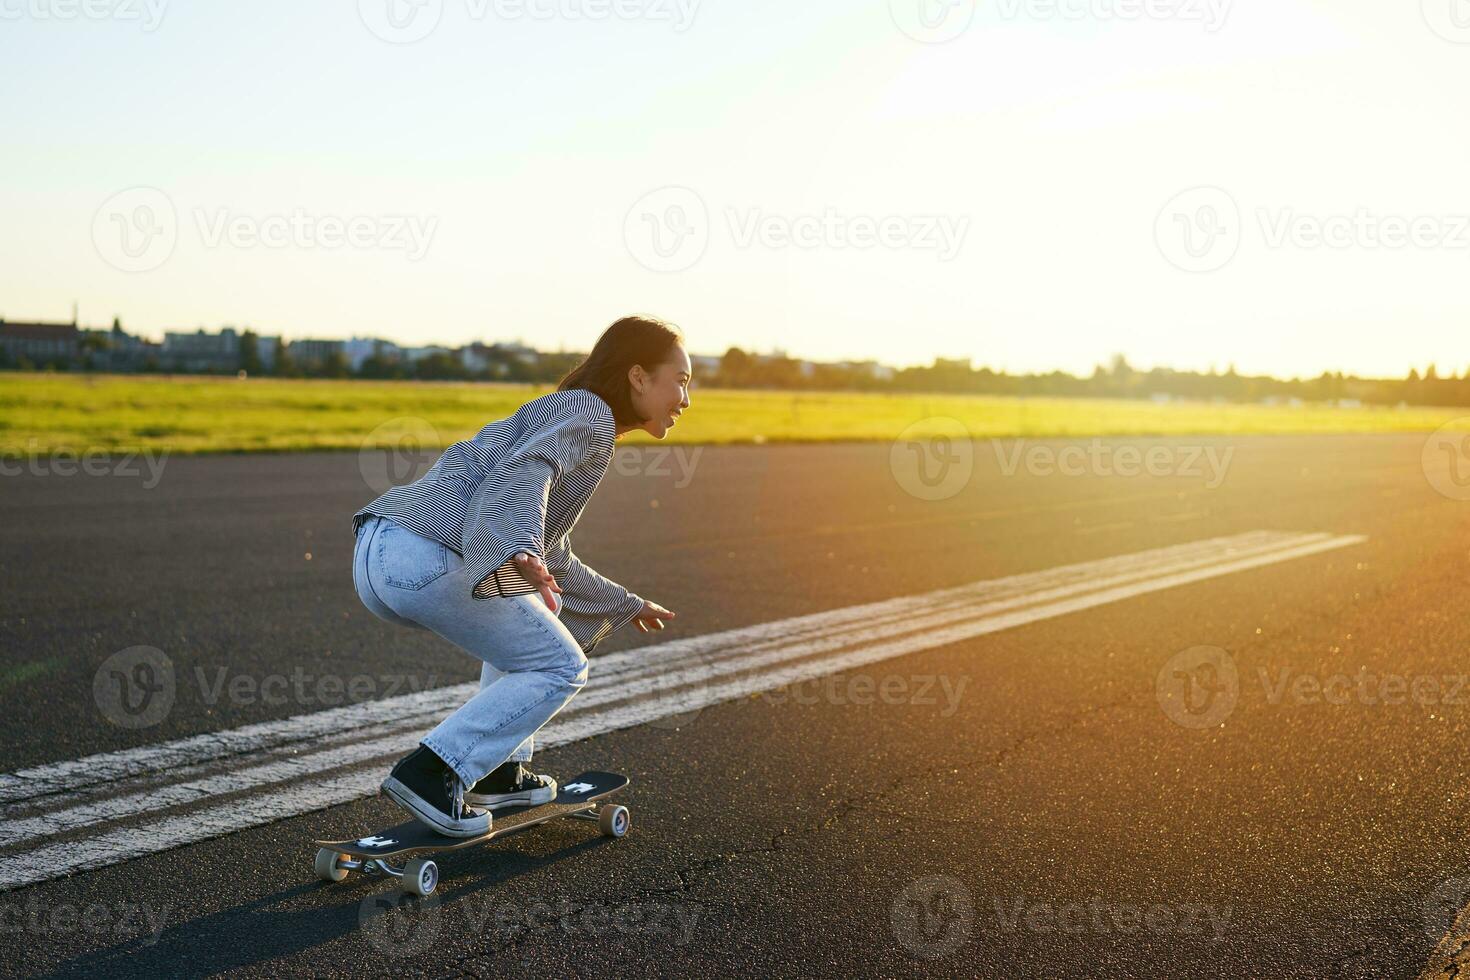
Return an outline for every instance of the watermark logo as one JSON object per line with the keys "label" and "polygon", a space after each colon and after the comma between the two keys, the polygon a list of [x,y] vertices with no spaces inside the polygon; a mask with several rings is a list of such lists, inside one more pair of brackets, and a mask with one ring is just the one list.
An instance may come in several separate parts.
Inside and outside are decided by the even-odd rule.
{"label": "watermark logo", "polygon": [[1262,208],[1257,211],[1258,222],[1265,244],[1272,249],[1291,247],[1304,250],[1317,248],[1379,250],[1397,250],[1402,248],[1460,250],[1470,248],[1470,215],[1423,215],[1409,216],[1376,214],[1366,208],[1358,208],[1351,214],[1322,215],[1302,214],[1290,207],[1271,209]]}
{"label": "watermark logo", "polygon": [[359,928],[372,947],[381,953],[394,958],[408,957],[426,952],[438,938],[441,930],[441,911],[438,896],[434,894],[424,897],[396,892],[367,895],[359,905]]}
{"label": "watermark logo", "polygon": [[789,703],[805,706],[824,704],[834,706],[869,706],[874,705],[939,707],[938,716],[947,719],[955,714],[970,680],[969,676],[888,674],[881,677],[860,673],[827,676],[796,681],[778,689],[762,692],[759,698],[769,704],[778,705]]}
{"label": "watermark logo", "polygon": [[1470,877],[1456,877],[1444,880],[1425,898],[1422,908],[1424,930],[1427,935],[1436,940],[1440,939],[1456,926],[1464,909],[1470,905]]}
{"label": "watermark logo", "polygon": [[1239,673],[1233,657],[1226,650],[1211,646],[1196,646],[1173,655],[1158,672],[1156,679],[1156,696],[1166,716],[1182,727],[1194,729],[1214,728],[1223,723],[1235,709],[1240,693]]}
{"label": "watermark logo", "polygon": [[156,647],[136,646],[117,652],[105,660],[94,675],[93,688],[94,701],[102,715],[113,724],[121,728],[138,729],[150,727],[159,723],[168,715],[174,703],[176,692],[176,677],[171,659]]}
{"label": "watermark logo", "polygon": [[1421,11],[1425,21],[1432,31],[1445,40],[1458,44],[1470,44],[1470,0],[1421,0]]}
{"label": "watermark logo", "polygon": [[624,217],[624,239],[629,252],[638,263],[655,272],[684,272],[701,260],[716,232],[721,230],[735,249],[764,248],[770,250],[867,250],[876,248],[934,252],[940,262],[952,261],[961,252],[972,222],[968,216],[935,214],[889,215],[847,214],[829,206],[819,213],[775,214],[759,207],[726,208],[721,221],[712,221],[707,203],[697,192],[685,187],[664,187],[643,196]]}
{"label": "watermark logo", "polygon": [[1225,25],[1233,0],[997,0],[996,11],[1002,19],[1056,20],[1075,21],[1089,20],[1102,23],[1152,21],[1171,21],[1201,24],[1207,33],[1215,33]]}
{"label": "watermark logo", "polygon": [[693,190],[682,187],[666,187],[651,192],[638,200],[627,213],[624,223],[624,240],[631,255],[642,265],[651,271],[663,273],[680,272],[691,268],[701,259],[709,245],[711,228],[708,210],[702,198]]}
{"label": "watermark logo", "polygon": [[[701,0],[464,0],[462,14],[469,22],[477,23],[489,20],[500,22],[534,21],[599,22],[613,20],[669,23],[675,33],[685,33],[693,24]],[[438,29],[444,16],[444,0],[357,0],[360,20],[373,35],[391,44],[409,44],[422,40]]]}
{"label": "watermark logo", "polygon": [[1131,445],[1113,446],[1095,438],[1085,445],[1070,445],[1058,448],[1042,444],[1028,445],[1025,439],[1014,440],[1014,449],[1007,451],[1001,439],[992,442],[1002,476],[1014,476],[1022,467],[1031,476],[1102,477],[1185,477],[1202,478],[1206,489],[1217,489],[1225,480],[1234,452],[1234,447],[1227,447],[1222,453],[1217,446],[1185,445],[1174,446],[1156,445],[1145,449]]}
{"label": "watermark logo", "polygon": [[1182,271],[1199,273],[1216,271],[1230,262],[1238,251],[1243,236],[1239,206],[1229,193],[1217,187],[1198,187],[1181,192],[1164,205],[1155,220],[1155,241],[1163,257]]}
{"label": "watermark logo", "polygon": [[92,239],[98,254],[104,261],[123,272],[134,273],[155,270],[170,258],[177,244],[179,232],[177,212],[171,199],[165,192],[154,187],[136,186],[119,192],[103,203],[94,216],[92,224]]}
{"label": "watermark logo", "polygon": [[444,5],[443,0],[358,0],[358,11],[360,19],[370,32],[383,41],[394,44],[407,44],[416,42],[426,37],[436,29],[442,18]]}
{"label": "watermark logo", "polygon": [[1452,500],[1463,501],[1470,500],[1470,432],[1464,428],[1470,417],[1464,417],[1445,423],[1427,438],[1422,450],[1421,461],[1423,471],[1430,486],[1440,494]]}
{"label": "watermark logo", "polygon": [[157,945],[173,907],[167,903],[160,907],[123,901],[100,901],[83,906],[66,903],[54,904],[46,901],[32,891],[27,896],[23,907],[18,902],[0,903],[0,935],[44,937],[86,934],[111,940],[138,941],[145,947]]}
{"label": "watermark logo", "polygon": [[771,250],[793,248],[809,250],[864,250],[880,247],[890,250],[934,251],[941,262],[953,261],[962,248],[970,226],[970,217],[932,214],[918,215],[847,215],[829,207],[820,214],[785,215],[768,213],[759,208],[727,209],[726,220],[734,245],[742,250],[758,245]]}
{"label": "watermark logo", "polygon": [[[370,215],[312,214],[299,207],[287,214],[250,215],[223,208],[195,208],[190,212],[199,243],[203,248],[334,250],[344,248],[403,252],[409,261],[419,261],[426,255],[438,227],[438,217],[400,214]],[[137,186],[120,192],[108,199],[94,215],[92,225],[93,244],[102,260],[123,272],[138,273],[157,269],[172,257],[181,236],[180,216],[170,196],[158,188]]]}
{"label": "watermark logo", "polygon": [[1145,932],[1160,936],[1183,936],[1211,934],[1214,939],[1221,939],[1229,932],[1234,914],[1234,907],[1180,903],[1139,903],[1114,901],[1095,896],[1085,901],[1035,901],[1021,896],[1006,902],[993,900],[999,928],[1005,932],[1023,931],[1043,935],[1120,934],[1131,935]]}
{"label": "watermark logo", "polygon": [[234,212],[227,208],[199,209],[192,211],[195,225],[204,248],[215,249],[225,245],[238,250],[258,248],[279,249],[292,248],[304,250],[319,249],[335,250],[347,247],[359,250],[402,251],[409,261],[418,262],[426,255],[438,226],[438,217],[413,215],[315,215],[297,207],[289,214],[253,215]]}
{"label": "watermark logo", "polygon": [[149,491],[159,485],[169,452],[148,450],[118,454],[110,450],[95,448],[79,450],[69,446],[43,446],[38,439],[32,437],[27,440],[27,453],[20,459],[0,458],[0,478],[28,474],[35,477],[69,477],[73,476],[142,478],[141,488]]}
{"label": "watermark logo", "polygon": [[381,495],[394,487],[414,482],[428,473],[440,456],[443,443],[437,429],[427,420],[417,417],[399,417],[380,423],[364,438],[358,456],[359,471],[367,487],[375,494]]}
{"label": "watermark logo", "polygon": [[623,448],[616,453],[611,468],[622,477],[660,477],[673,476],[673,489],[683,489],[691,484],[704,446],[685,447],[676,445],[671,447],[664,446],[646,447],[635,446]]}
{"label": "watermark logo", "polygon": [[1361,206],[1349,212],[1316,214],[1304,213],[1290,206],[1258,207],[1254,210],[1254,230],[1249,229],[1236,200],[1227,192],[1217,187],[1201,187],[1182,192],[1167,203],[1156,219],[1155,238],[1162,256],[1174,266],[1188,272],[1207,273],[1219,270],[1235,258],[1249,234],[1250,242],[1266,249],[1392,251],[1405,249],[1449,251],[1470,251],[1470,214],[1383,214]]}
{"label": "watermark logo", "polygon": [[913,40],[927,44],[940,44],[953,40],[966,32],[974,22],[977,6],[976,0],[889,0],[890,14],[897,28]]}
{"label": "watermark logo", "polygon": [[933,501],[948,499],[959,493],[970,481],[974,467],[973,445],[968,428],[957,419],[941,416],[922,419],[905,428],[890,448],[890,471],[898,485],[907,493],[920,500]]}
{"label": "watermark logo", "polygon": [[143,32],[152,33],[162,24],[168,0],[0,0],[0,21],[18,21],[26,19],[42,22],[69,22],[79,20],[137,23]]}
{"label": "watermark logo", "polygon": [[890,907],[890,923],[893,936],[908,953],[919,959],[934,960],[953,954],[970,939],[974,920],[974,908],[970,893],[962,881],[955,876],[942,875],[925,877],[910,882],[895,898]]}

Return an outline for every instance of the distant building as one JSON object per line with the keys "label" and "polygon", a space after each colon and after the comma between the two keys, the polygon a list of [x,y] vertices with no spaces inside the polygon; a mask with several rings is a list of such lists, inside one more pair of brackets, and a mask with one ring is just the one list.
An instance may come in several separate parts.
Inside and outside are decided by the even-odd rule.
{"label": "distant building", "polygon": [[373,338],[351,338],[343,344],[343,351],[351,371],[356,372],[360,371],[363,363],[370,358],[375,357],[387,361],[402,359],[403,350],[390,341]]}
{"label": "distant building", "polygon": [[716,378],[719,373],[722,358],[720,356],[690,355],[693,378],[691,384],[697,384],[702,380],[708,380]]}
{"label": "distant building", "polygon": [[111,329],[84,329],[80,331],[83,363],[94,370],[117,372],[131,372],[158,368],[162,363],[162,345],[127,333],[123,330],[119,321],[115,319]]}
{"label": "distant building", "polygon": [[241,336],[232,328],[226,328],[213,335],[201,328],[194,333],[166,332],[161,351],[162,366],[169,370],[194,373],[225,373],[239,370],[241,362]]}
{"label": "distant building", "polygon": [[441,346],[405,348],[403,352],[405,357],[409,363],[414,364],[434,355],[448,355],[452,353],[449,349]]}
{"label": "distant building", "polygon": [[15,362],[24,357],[39,367],[51,363],[67,365],[78,358],[80,335],[76,324],[34,323],[8,322],[0,319],[0,349],[4,350],[9,361]]}
{"label": "distant building", "polygon": [[[848,361],[838,362],[835,366],[843,370],[863,375],[879,380],[890,380],[894,374],[894,369],[871,359],[861,361]],[[970,370],[970,363],[968,359],[951,362],[955,365],[963,366],[966,370]],[[946,363],[941,359],[936,361],[936,365]]]}
{"label": "distant building", "polygon": [[346,342],[339,340],[299,340],[290,342],[287,353],[296,366],[301,368],[320,367],[336,354],[346,359]]}

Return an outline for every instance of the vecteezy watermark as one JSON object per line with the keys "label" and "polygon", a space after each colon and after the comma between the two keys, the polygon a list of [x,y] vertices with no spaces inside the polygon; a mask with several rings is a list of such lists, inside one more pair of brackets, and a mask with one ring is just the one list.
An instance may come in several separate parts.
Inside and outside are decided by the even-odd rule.
{"label": "vecteezy watermark", "polygon": [[1402,674],[1394,672],[1375,672],[1364,666],[1351,673],[1339,672],[1325,675],[1299,671],[1290,666],[1273,672],[1265,667],[1257,667],[1257,675],[1267,702],[1272,705],[1333,705],[1387,706],[1410,705],[1421,707],[1462,706],[1470,703],[1470,674]]}
{"label": "vecteezy watermark", "polygon": [[1058,448],[1039,444],[1028,445],[1025,439],[1014,440],[1014,448],[1008,451],[1001,440],[993,440],[993,447],[1003,476],[1014,476],[1023,466],[1028,474],[1035,476],[1065,476],[1134,477],[1145,475],[1152,477],[1203,477],[1206,489],[1216,489],[1223,483],[1235,451],[1233,446],[1221,452],[1214,446],[1184,445],[1175,446],[1155,445],[1146,449],[1129,445],[1113,446],[1095,438],[1085,445],[1071,445]]}
{"label": "vecteezy watermark", "polygon": [[890,448],[890,472],[900,487],[915,498],[928,501],[948,499],[959,493],[969,482],[973,474],[974,464],[973,442],[968,428],[960,421],[950,417],[938,416],[918,420],[903,430]]}
{"label": "vecteezy watermark", "polygon": [[159,485],[168,455],[167,451],[144,450],[119,454],[109,450],[88,448],[80,451],[64,446],[43,448],[39,440],[31,438],[27,440],[27,451],[24,458],[0,458],[0,478],[28,474],[39,477],[69,477],[73,476],[142,478],[142,489],[151,490]]}
{"label": "vecteezy watermark", "polygon": [[1211,272],[1223,267],[1234,257],[1239,248],[1242,236],[1240,210],[1234,198],[1221,188],[1205,186],[1183,191],[1166,203],[1155,219],[1155,242],[1161,253],[1173,265],[1187,272]]}
{"label": "vecteezy watermark", "polygon": [[[463,14],[471,23],[492,20],[507,22],[534,21],[604,22],[614,20],[668,23],[675,33],[683,33],[693,25],[701,0],[462,0]],[[388,43],[407,44],[423,40],[435,31],[444,19],[445,0],[358,0],[358,12],[363,25],[375,36]]]}
{"label": "vecteezy watermark", "polygon": [[[1022,470],[1036,477],[1179,477],[1203,479],[1206,489],[1217,489],[1227,476],[1235,448],[1210,445],[1113,445],[1095,437],[1085,444],[1058,446],[1021,440],[990,439],[1001,476],[1012,477]],[[974,446],[968,428],[957,419],[941,416],[922,419],[906,427],[890,447],[890,472],[900,487],[912,496],[925,501],[947,500],[961,492],[969,483],[974,473]]]}
{"label": "vecteezy watermark", "polygon": [[54,904],[42,900],[39,894],[33,892],[27,895],[24,904],[12,901],[0,902],[0,935],[38,937],[74,935],[83,933],[115,940],[142,939],[142,946],[155,946],[165,928],[165,923],[173,908],[169,903],[160,906],[122,901],[96,902],[84,905]]}
{"label": "vecteezy watermark", "polygon": [[681,947],[690,943],[703,909],[695,904],[656,901],[636,901],[607,903],[561,898],[551,901],[535,901],[522,905],[487,896],[477,902],[472,895],[459,904],[472,933],[479,934],[489,930],[501,933],[537,932],[553,929],[568,937],[651,936]]}
{"label": "vecteezy watermark", "polygon": [[427,252],[438,224],[438,216],[396,215],[314,215],[298,207],[289,214],[254,215],[237,213],[225,208],[194,210],[193,215],[202,243],[212,249],[224,245],[241,250],[254,248],[339,249],[345,247],[360,250],[403,251],[409,261],[419,261]]}
{"label": "vecteezy watermark", "polygon": [[[1256,207],[1254,214],[1259,243],[1266,249],[1395,251],[1405,249],[1453,251],[1470,250],[1470,215],[1402,215],[1377,213],[1365,207],[1338,214],[1308,214],[1291,207]],[[1248,226],[1234,197],[1218,187],[1199,187],[1179,193],[1162,208],[1155,222],[1155,241],[1164,258],[1179,269],[1190,272],[1215,272],[1230,263],[1240,251]]]}
{"label": "vecteezy watermark", "polygon": [[359,928],[371,946],[381,953],[394,957],[407,957],[427,952],[441,933],[443,912],[437,893],[422,897],[396,892],[370,894],[359,903]]}
{"label": "vecteezy watermark", "polygon": [[93,688],[94,702],[105,719],[120,728],[137,729],[150,727],[163,721],[172,709],[176,694],[176,680],[172,661],[163,651],[147,646],[136,646],[115,653],[105,660],[94,675]]}
{"label": "vecteezy watermark", "polygon": [[1423,18],[1432,31],[1445,40],[1459,44],[1470,44],[1470,3],[1465,0],[1420,0]]}
{"label": "vecteezy watermark", "polygon": [[686,270],[696,264],[707,250],[712,235],[708,209],[700,195],[691,189],[680,187],[664,187],[646,194],[629,209],[624,220],[624,242],[636,261],[654,272],[674,272]]}
{"label": "vecteezy watermark", "polygon": [[619,450],[614,457],[612,469],[622,476],[630,477],[641,476],[675,476],[674,489],[683,489],[690,484],[704,447],[696,446],[687,448],[682,446],[664,447],[641,447],[635,446]]}
{"label": "vecteezy watermark", "polygon": [[939,717],[948,718],[956,712],[964,691],[971,679],[967,676],[952,678],[947,675],[904,675],[892,674],[877,678],[866,673],[805,679],[760,694],[760,699],[775,706],[789,703],[807,706],[822,704],[837,706],[853,705],[860,706],[879,704],[887,706],[941,706]]}
{"label": "vecteezy watermark", "polygon": [[953,40],[966,32],[974,21],[977,5],[976,0],[889,0],[890,13],[894,23],[906,36],[923,43],[938,44]]}
{"label": "vecteezy watermark", "polygon": [[1007,20],[1051,20],[1112,22],[1169,21],[1201,24],[1207,33],[1215,33],[1225,25],[1234,0],[995,0],[994,11],[1001,18]]}
{"label": "vecteezy watermark", "polygon": [[993,900],[998,925],[1005,933],[1024,931],[1037,934],[1132,934],[1146,933],[1158,936],[1186,936],[1210,934],[1215,939],[1223,938],[1230,929],[1234,907],[1205,904],[1162,902],[1137,903],[1117,901],[1096,896],[1083,901],[1032,900],[1023,896],[1004,900],[998,898]]}
{"label": "vecteezy watermark", "polygon": [[768,213],[759,208],[726,209],[726,220],[736,247],[744,249],[757,245],[773,250],[795,248],[811,250],[868,249],[879,247],[891,250],[935,251],[941,262],[951,261],[958,255],[970,226],[969,216],[927,215],[846,215],[829,206],[820,214],[789,215]]}
{"label": "vecteezy watermark", "polygon": [[1376,214],[1366,208],[1358,208],[1351,214],[1321,215],[1303,214],[1290,207],[1271,209],[1259,208],[1257,217],[1264,241],[1268,248],[1396,250],[1410,247],[1427,250],[1460,250],[1470,248],[1470,215],[1423,215],[1409,216]]}
{"label": "vecteezy watermark", "polygon": [[1451,500],[1464,501],[1470,500],[1470,416],[1449,421],[1436,430],[1426,439],[1421,456],[1421,465],[1427,481],[1434,490]]}
{"label": "vecteezy watermark", "polygon": [[[970,217],[932,214],[894,215],[847,214],[829,206],[819,214],[773,214],[759,207],[727,208],[724,213],[724,230],[731,244],[737,249],[867,250],[875,248],[934,252],[941,263],[953,260],[961,251],[970,226]],[[654,272],[680,272],[693,267],[705,253],[717,224],[711,222],[708,208],[699,193],[684,187],[663,187],[644,196],[631,207],[624,219],[624,240],[633,259]]]}
{"label": "vecteezy watermark", "polygon": [[417,417],[397,417],[377,425],[362,441],[358,456],[359,471],[370,492],[380,495],[396,486],[414,482],[427,474],[441,455],[442,439],[437,429],[427,420]]}
{"label": "vecteezy watermark", "polygon": [[890,925],[894,939],[911,955],[920,959],[935,960],[952,954],[970,940],[974,922],[974,906],[970,892],[961,880],[951,875],[921,877],[906,884],[890,903]]}
{"label": "vecteezy watermark", "polygon": [[451,924],[450,934],[460,937],[494,934],[506,936],[553,931],[572,938],[631,937],[652,937],[680,947],[691,942],[702,910],[698,905],[658,901],[634,901],[609,904],[564,898],[519,904],[496,897],[468,896],[450,906],[441,906],[434,894],[426,898],[389,894],[367,896],[360,904],[358,924],[376,950],[398,958],[423,953],[442,932],[449,918],[463,919]]}
{"label": "vecteezy watermark", "polygon": [[[403,252],[409,261],[418,261],[426,255],[438,226],[438,217],[400,214],[314,214],[297,207],[288,214],[249,215],[226,208],[194,208],[191,213],[199,244],[204,248],[332,250],[344,248]],[[177,247],[181,232],[178,212],[170,195],[157,188],[142,186],[122,190],[105,201],[92,218],[92,240],[100,257],[115,268],[130,273],[152,271],[167,262]]]}
{"label": "vecteezy watermark", "polygon": [[1196,646],[1175,654],[1161,667],[1156,677],[1156,696],[1165,715],[1181,727],[1196,729],[1215,728],[1224,722],[1234,710],[1240,696],[1239,672],[1233,657],[1222,648],[1210,646]]}
{"label": "vecteezy watermark", "polygon": [[439,688],[439,675],[407,673],[365,674],[310,673],[298,664],[287,673],[253,674],[220,667],[196,666],[181,676],[169,656],[155,647],[137,646],[113,654],[95,671],[93,683],[94,702],[105,719],[122,728],[139,729],[155,726],[167,718],[177,700],[181,683],[192,683],[202,704],[213,706],[223,701],[236,707],[261,704],[272,706],[292,705],[310,709],[356,704]]}
{"label": "vecteezy watermark", "polygon": [[159,268],[172,254],[178,242],[178,218],[172,199],[164,192],[154,187],[138,186],[120,191],[102,204],[94,215],[92,225],[92,240],[99,254],[107,263],[124,272],[141,272]]}
{"label": "vecteezy watermark", "polygon": [[260,675],[232,671],[227,667],[218,667],[208,670],[198,666],[193,668],[192,675],[204,703],[213,707],[223,699],[233,706],[261,704],[272,706],[290,705],[310,708],[361,703],[434,689],[440,686],[438,675],[396,674],[310,674],[298,665],[289,672]]}
{"label": "vecteezy watermark", "polygon": [[39,22],[112,21],[123,23],[137,23],[142,31],[151,33],[161,26],[169,0],[0,0],[0,21],[13,21],[30,20]]}
{"label": "vecteezy watermark", "polygon": [[1445,880],[1437,885],[1425,899],[1422,906],[1424,932],[1435,941],[1443,938],[1460,920],[1462,914],[1470,905],[1470,877],[1453,877]]}

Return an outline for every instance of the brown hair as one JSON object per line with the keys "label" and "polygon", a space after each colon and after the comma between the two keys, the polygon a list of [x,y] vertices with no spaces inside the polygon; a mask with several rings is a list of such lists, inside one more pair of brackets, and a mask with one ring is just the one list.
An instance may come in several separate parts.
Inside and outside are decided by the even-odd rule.
{"label": "brown hair", "polygon": [[643,422],[633,408],[628,372],[635,363],[650,373],[667,360],[675,344],[682,344],[684,339],[678,327],[650,317],[632,316],[620,319],[605,330],[586,359],[562,379],[557,390],[580,389],[591,391],[608,403],[618,426],[637,426]]}

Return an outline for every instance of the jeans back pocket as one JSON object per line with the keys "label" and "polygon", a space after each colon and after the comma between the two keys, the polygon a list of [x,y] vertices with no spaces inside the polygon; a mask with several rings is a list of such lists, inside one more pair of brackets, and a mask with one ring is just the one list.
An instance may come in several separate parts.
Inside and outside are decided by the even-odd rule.
{"label": "jeans back pocket", "polygon": [[423,537],[389,520],[384,520],[379,530],[376,546],[378,562],[384,582],[393,587],[408,590],[420,590],[448,572],[448,549],[443,544]]}

